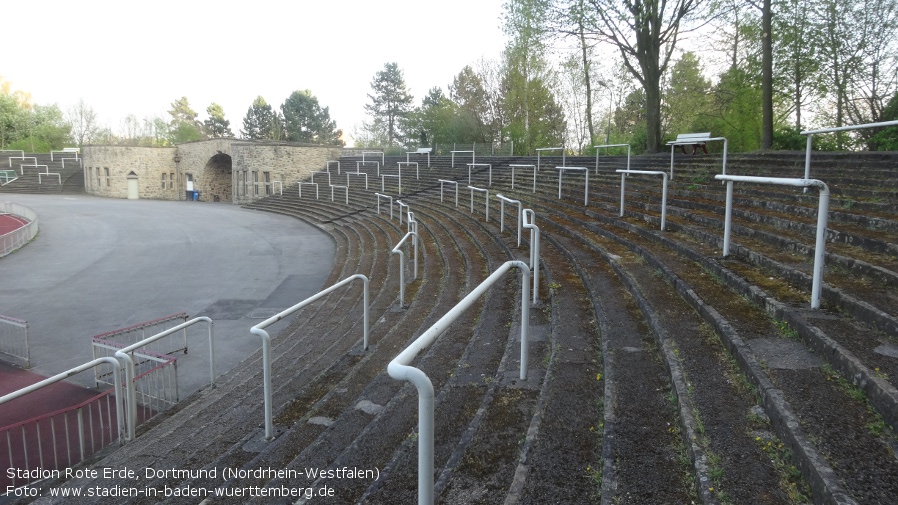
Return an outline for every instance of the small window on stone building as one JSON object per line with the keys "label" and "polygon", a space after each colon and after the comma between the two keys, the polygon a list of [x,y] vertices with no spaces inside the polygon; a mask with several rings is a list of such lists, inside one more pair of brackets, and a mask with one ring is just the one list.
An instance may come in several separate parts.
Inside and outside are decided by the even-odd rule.
{"label": "small window on stone building", "polygon": [[173,185],[175,179],[175,175],[174,173],[170,173],[169,176],[169,189],[173,189],[174,186]]}
{"label": "small window on stone building", "polygon": [[108,188],[110,184],[109,183],[109,169],[108,167],[104,167],[105,185]]}
{"label": "small window on stone building", "polygon": [[166,173],[162,173],[161,176],[161,187],[163,190],[166,189],[166,183],[167,175]]}
{"label": "small window on stone building", "polygon": [[100,167],[96,167],[96,183],[97,181],[96,187],[99,188],[101,187],[101,178]]}
{"label": "small window on stone building", "polygon": [[258,172],[254,171],[252,171],[253,193],[256,197],[259,193],[258,184]]}
{"label": "small window on stone building", "polygon": [[267,172],[263,172],[263,175],[265,187],[265,195],[268,196],[272,194],[271,189],[270,172],[265,171]]}

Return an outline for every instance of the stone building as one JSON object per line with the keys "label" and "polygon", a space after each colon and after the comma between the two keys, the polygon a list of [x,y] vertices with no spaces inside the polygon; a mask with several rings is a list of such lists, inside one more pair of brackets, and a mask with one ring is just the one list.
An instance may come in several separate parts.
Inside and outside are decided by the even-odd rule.
{"label": "stone building", "polygon": [[309,176],[310,172],[324,170],[327,161],[337,159],[344,154],[342,147],[280,142],[258,142],[226,138],[194,142],[168,147],[86,146],[81,150],[86,193],[113,198],[185,200],[196,194],[198,201],[244,203],[286,189]]}

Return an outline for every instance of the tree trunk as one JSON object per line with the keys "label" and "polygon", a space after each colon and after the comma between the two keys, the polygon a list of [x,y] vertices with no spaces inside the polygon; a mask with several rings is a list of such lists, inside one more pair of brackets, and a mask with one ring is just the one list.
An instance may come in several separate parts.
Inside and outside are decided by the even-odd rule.
{"label": "tree trunk", "polygon": [[771,0],[764,0],[762,10],[762,106],[762,129],[761,150],[766,151],[771,149],[773,145],[773,85],[772,40],[772,23]]}
{"label": "tree trunk", "polygon": [[586,98],[586,115],[590,144],[593,144],[595,138],[593,120],[593,113],[592,92],[589,60],[587,52],[587,47],[584,34],[584,27],[581,19],[579,23],[579,32],[583,65],[584,73],[584,78]]}

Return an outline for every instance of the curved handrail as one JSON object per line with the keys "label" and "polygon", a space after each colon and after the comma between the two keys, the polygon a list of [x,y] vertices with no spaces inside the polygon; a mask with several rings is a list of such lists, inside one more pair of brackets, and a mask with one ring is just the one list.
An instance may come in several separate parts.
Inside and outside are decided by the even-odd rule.
{"label": "curved handrail", "polygon": [[399,255],[400,261],[400,307],[404,307],[405,275],[405,254],[400,248],[407,239],[412,238],[414,246],[414,266],[413,279],[417,279],[418,267],[418,240],[417,236],[418,230],[418,223],[414,219],[414,214],[408,211],[408,219],[407,223],[408,231],[390,252]]}
{"label": "curved handrail", "polygon": [[283,319],[304,307],[354,280],[359,279],[363,281],[363,349],[368,350],[369,324],[369,280],[364,274],[355,274],[314,295],[299,303],[257,324],[250,329],[250,333],[262,337],[264,406],[265,424],[265,439],[270,441],[273,437],[271,379],[270,336],[264,329],[268,326]]}
{"label": "curved handrail", "polygon": [[513,268],[517,268],[522,272],[521,293],[521,359],[520,380],[526,380],[528,363],[529,317],[528,293],[530,282],[530,270],[526,263],[517,260],[506,262],[476,287],[450,310],[391,361],[387,367],[388,373],[393,379],[410,381],[417,389],[419,396],[418,452],[419,456],[418,473],[418,504],[432,504],[434,500],[433,478],[434,458],[434,389],[431,381],[423,371],[410,365],[418,353],[433,343],[454,321],[507,272]]}
{"label": "curved handrail", "polygon": [[523,209],[523,228],[531,230],[530,243],[530,266],[533,276],[533,291],[532,300],[535,305],[538,301],[539,284],[540,238],[540,229],[535,223],[535,212],[531,209]]}

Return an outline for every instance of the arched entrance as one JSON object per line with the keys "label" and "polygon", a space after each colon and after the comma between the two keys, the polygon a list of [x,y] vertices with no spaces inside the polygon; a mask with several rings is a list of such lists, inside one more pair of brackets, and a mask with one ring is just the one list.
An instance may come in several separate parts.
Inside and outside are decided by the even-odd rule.
{"label": "arched entrance", "polygon": [[207,201],[226,201],[230,202],[232,199],[232,159],[230,155],[223,153],[219,151],[219,153],[211,157],[207,163],[204,170],[208,182],[206,191],[208,195],[205,199]]}

